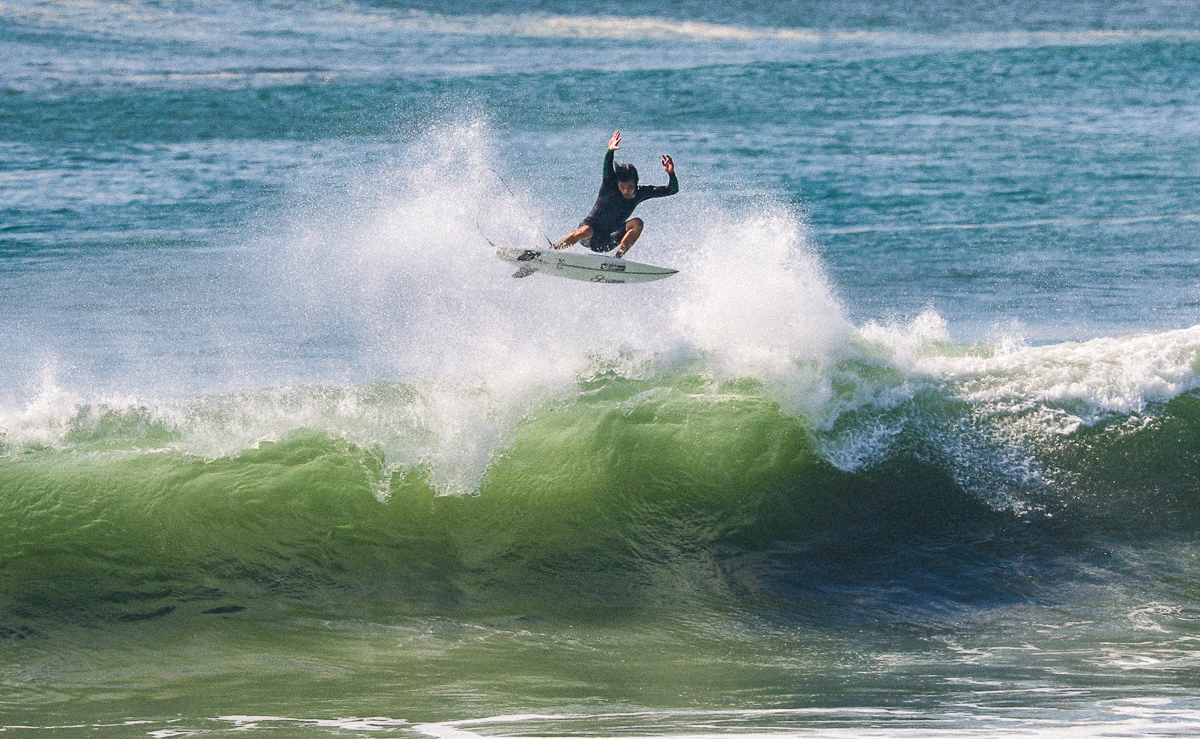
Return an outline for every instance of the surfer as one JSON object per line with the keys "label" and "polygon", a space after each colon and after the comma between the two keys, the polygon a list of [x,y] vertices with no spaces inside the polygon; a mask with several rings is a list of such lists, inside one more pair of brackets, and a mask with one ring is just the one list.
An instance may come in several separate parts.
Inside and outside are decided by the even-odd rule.
{"label": "surfer", "polygon": [[641,201],[676,194],[679,189],[672,157],[662,154],[661,163],[670,178],[667,186],[638,186],[638,170],[631,164],[614,165],[614,152],[620,147],[621,135],[619,130],[614,132],[608,144],[603,166],[603,179],[597,199],[591,211],[577,228],[554,245],[554,249],[564,249],[576,243],[581,243],[592,251],[602,253],[617,249],[615,256],[621,258],[641,236],[644,226],[642,219],[629,217]]}

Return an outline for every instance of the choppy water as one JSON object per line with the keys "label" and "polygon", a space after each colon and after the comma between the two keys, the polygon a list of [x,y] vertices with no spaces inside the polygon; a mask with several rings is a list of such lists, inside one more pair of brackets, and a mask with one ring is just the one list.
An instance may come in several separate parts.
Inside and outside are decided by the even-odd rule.
{"label": "choppy water", "polygon": [[[1200,232],[1200,19],[1191,3],[638,3],[619,3],[67,2],[0,3],[0,731],[95,735],[482,736],[1176,736],[1194,733],[1200,714]],[[609,287],[538,277],[513,281],[479,234],[515,246],[561,236],[591,207],[605,142],[615,127],[626,133],[621,155],[658,184],[657,154],[675,156],[683,192],[639,208],[648,230],[630,257],[680,269],[669,281]]]}

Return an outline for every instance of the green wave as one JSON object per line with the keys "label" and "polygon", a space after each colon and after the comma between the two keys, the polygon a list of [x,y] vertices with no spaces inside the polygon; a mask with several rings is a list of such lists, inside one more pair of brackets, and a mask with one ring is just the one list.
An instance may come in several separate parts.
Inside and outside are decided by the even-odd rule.
{"label": "green wave", "polygon": [[[182,432],[146,409],[80,410],[62,443],[11,453],[0,461],[0,616],[4,623],[133,621],[167,616],[181,609],[228,614],[266,602],[297,603],[334,612],[462,613],[623,612],[703,601],[738,607],[752,601],[788,602],[868,577],[937,591],[949,599],[1000,597],[1009,585],[989,579],[993,561],[1016,562],[1034,552],[1059,552],[1098,537],[1146,537],[1200,529],[1196,483],[1200,475],[1200,399],[1188,393],[1137,416],[1116,416],[1073,434],[1033,438],[1019,458],[1039,472],[1008,490],[1022,505],[1001,505],[971,484],[1003,486],[999,470],[1012,463],[1011,450],[984,436],[972,405],[929,389],[893,406],[844,414],[828,429],[782,412],[755,381],[717,386],[698,376],[681,375],[668,382],[608,376],[582,383],[575,397],[545,403],[524,418],[491,463],[475,495],[439,495],[426,464],[393,464],[386,451],[327,429],[302,428],[231,455],[208,458],[179,449]],[[838,469],[825,450],[840,438],[892,428],[884,450],[857,468]],[[371,391],[407,403],[412,391],[396,386]],[[972,567],[983,573],[969,594],[959,584]]]}
{"label": "green wave", "polygon": [[[172,433],[142,418],[108,417],[72,435],[73,448],[30,450],[0,462],[0,573],[5,611],[20,615],[43,611],[114,616],[156,611],[163,600],[267,595],[339,598],[338,592],[423,610],[486,604],[502,590],[506,601],[520,600],[523,588],[540,601],[556,589],[568,598],[582,572],[591,583],[581,599],[597,602],[628,596],[627,574],[661,558],[668,537],[694,549],[750,524],[765,492],[816,463],[806,429],[761,398],[699,400],[671,388],[651,388],[639,399],[634,388],[609,388],[573,403],[548,407],[523,425],[509,447],[494,460],[477,496],[440,496],[428,482],[426,468],[414,466],[388,477],[381,454],[325,432],[302,430],[232,456],[209,460],[167,449],[139,452],[137,445],[172,440]],[[380,479],[387,479],[388,495],[383,503],[376,495]]]}

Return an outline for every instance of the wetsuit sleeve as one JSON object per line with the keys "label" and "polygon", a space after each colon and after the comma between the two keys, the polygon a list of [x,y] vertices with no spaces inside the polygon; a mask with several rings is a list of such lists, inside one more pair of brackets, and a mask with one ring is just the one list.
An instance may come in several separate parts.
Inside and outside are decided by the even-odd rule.
{"label": "wetsuit sleeve", "polygon": [[610,149],[606,151],[603,164],[603,178],[602,182],[606,184],[611,182],[615,182],[616,177],[614,159],[615,152]]}
{"label": "wetsuit sleeve", "polygon": [[669,183],[665,186],[644,186],[639,188],[639,200],[643,200],[673,195],[679,192],[678,180],[674,172],[669,173]]}

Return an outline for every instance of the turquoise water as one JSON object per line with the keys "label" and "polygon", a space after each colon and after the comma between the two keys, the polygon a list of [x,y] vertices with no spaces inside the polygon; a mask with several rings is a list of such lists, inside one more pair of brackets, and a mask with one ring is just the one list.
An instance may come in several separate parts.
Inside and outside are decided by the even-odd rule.
{"label": "turquoise water", "polygon": [[[1181,736],[1200,715],[1200,299],[1200,87],[1200,22],[1189,3],[668,3],[616,4],[17,2],[0,7],[0,734],[81,732],[96,736],[390,736],[475,739],[481,736]],[[646,183],[663,184],[658,154],[676,158],[682,193],[640,206],[648,228],[630,257],[681,271],[653,285],[592,285],[538,276],[515,281],[486,244],[539,245],[570,230],[592,205],[605,143],[615,128]]]}

